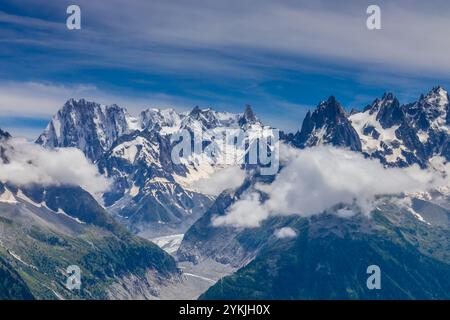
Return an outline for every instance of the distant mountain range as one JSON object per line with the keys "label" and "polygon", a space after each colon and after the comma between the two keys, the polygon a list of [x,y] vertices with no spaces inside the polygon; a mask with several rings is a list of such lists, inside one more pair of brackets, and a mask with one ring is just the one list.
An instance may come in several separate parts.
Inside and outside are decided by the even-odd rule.
{"label": "distant mountain range", "polygon": [[[449,298],[450,246],[450,205],[448,189],[436,190],[425,195],[402,195],[406,207],[388,199],[376,209],[372,220],[356,215],[350,219],[333,216],[334,208],[310,219],[294,216],[269,218],[258,228],[212,227],[212,216],[222,215],[247,192],[254,190],[257,183],[274,181],[275,176],[262,176],[255,167],[248,168],[246,181],[236,190],[226,190],[216,197],[198,190],[195,182],[211,177],[221,166],[192,155],[176,165],[171,158],[172,136],[181,130],[214,132],[215,137],[205,136],[206,143],[212,143],[224,136],[226,129],[261,130],[265,127],[248,105],[240,115],[195,107],[189,112],[178,112],[173,109],[146,109],[134,118],[123,108],[116,105],[106,106],[80,99],[69,99],[35,142],[48,149],[73,147],[81,150],[103,175],[113,182],[112,188],[101,195],[102,204],[79,186],[19,186],[4,182],[0,184],[0,274],[5,280],[0,288],[0,298],[158,298],[159,291],[166,283],[181,283],[181,273],[172,257],[148,241],[132,234],[149,238],[186,233],[176,254],[177,260],[198,263],[210,260],[236,268],[236,273],[219,281],[201,297],[207,299],[294,299]],[[321,145],[330,145],[361,153],[367,158],[378,159],[385,167],[433,166],[436,158],[450,159],[450,131],[449,94],[441,87],[436,87],[413,103],[402,105],[392,93],[387,93],[359,111],[347,112],[334,96],[320,103],[314,111],[308,112],[299,131],[295,133],[281,133],[281,140],[294,148],[303,149]],[[86,289],[78,296],[64,288],[64,270],[69,261],[82,266],[87,278]],[[385,272],[384,291],[369,292],[365,286],[365,266],[376,261]],[[9,134],[0,129],[0,156],[3,163],[8,162],[8,152],[12,152]],[[294,230],[297,237],[279,238],[274,234],[284,226]],[[229,148],[223,147],[217,152],[226,154]]]}
{"label": "distant mountain range", "polygon": [[295,134],[288,136],[287,140],[297,147],[302,148],[323,144],[346,147],[354,151],[359,151],[370,157],[377,158],[384,164],[391,166],[405,167],[415,163],[425,168],[431,158],[438,155],[450,160],[449,117],[449,100],[448,93],[441,87],[435,87],[426,96],[421,96],[417,102],[401,105],[392,93],[385,93],[382,98],[377,98],[372,104],[367,106],[360,112],[354,110],[348,115],[334,97],[320,103],[314,112],[308,112],[303,122],[301,130]]}
{"label": "distant mountain range", "polygon": [[220,134],[229,128],[247,128],[251,126],[262,126],[248,105],[243,114],[234,114],[195,107],[191,112],[179,113],[172,109],[163,110],[157,109],[149,109],[141,112],[138,118],[131,117],[126,110],[115,105],[107,106],[85,101],[70,99],[56,114],[36,142],[47,148],[76,147],[83,151],[88,158],[97,165],[101,173],[114,180],[113,189],[103,195],[104,203],[113,213],[133,230],[147,237],[183,232],[204,213],[211,203],[211,197],[196,192],[191,183],[201,178],[206,178],[215,170],[208,162],[195,159],[177,166],[171,161],[171,148],[170,135],[183,130],[218,130]]}

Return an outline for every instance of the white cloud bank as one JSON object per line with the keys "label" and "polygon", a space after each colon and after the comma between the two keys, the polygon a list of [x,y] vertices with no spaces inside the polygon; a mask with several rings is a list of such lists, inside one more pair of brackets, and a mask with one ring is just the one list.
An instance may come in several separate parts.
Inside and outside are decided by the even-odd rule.
{"label": "white cloud bank", "polygon": [[201,179],[195,182],[195,189],[202,193],[215,196],[219,195],[223,191],[229,189],[233,189],[238,187],[244,182],[245,176],[245,171],[236,166],[224,168],[213,173],[209,178]]}
{"label": "white cloud bank", "polygon": [[[408,192],[424,191],[437,187],[450,185],[449,173],[450,169],[450,164],[444,165],[444,176],[439,172],[432,170],[421,170],[417,165],[405,169],[395,168],[384,168],[378,160],[365,159],[362,154],[325,146],[299,150],[282,145],[280,156],[285,165],[275,180],[270,184],[257,184],[254,191],[248,193],[230,207],[226,215],[213,218],[213,226],[229,225],[239,227],[258,227],[262,221],[272,216],[294,214],[306,217],[320,213],[338,204],[345,204],[352,207],[357,206],[364,213],[369,214],[376,197],[382,195],[393,195]],[[337,214],[345,218],[355,213],[347,209],[341,209]],[[262,202],[258,191],[266,193],[268,197],[267,201]]]}
{"label": "white cloud bank", "polygon": [[96,167],[86,159],[84,155],[80,150],[73,148],[69,148],[50,150],[45,149],[40,146],[21,139],[11,139],[6,146],[6,156],[10,162],[4,163],[0,160],[0,181],[5,182],[9,182],[16,185],[23,186],[34,184],[46,186],[70,185],[79,186],[94,195],[106,191],[110,184],[109,180],[100,175]]}

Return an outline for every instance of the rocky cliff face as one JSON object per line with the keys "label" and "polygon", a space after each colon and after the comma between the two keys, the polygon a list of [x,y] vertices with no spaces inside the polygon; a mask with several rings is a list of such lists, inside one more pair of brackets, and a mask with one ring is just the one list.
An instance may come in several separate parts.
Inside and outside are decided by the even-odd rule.
{"label": "rocky cliff face", "polygon": [[430,159],[436,156],[441,156],[448,160],[449,130],[447,119],[449,102],[447,93],[442,87],[436,87],[426,95],[420,97],[418,101],[410,104],[400,105],[399,101],[391,94],[385,94],[381,99],[377,99],[362,112],[353,114],[349,118],[358,133],[362,143],[363,152],[369,156],[380,159],[385,165],[403,167],[415,164],[426,167]]}
{"label": "rocky cliff face", "polygon": [[449,160],[449,100],[447,91],[441,87],[435,87],[427,94],[420,97],[416,102],[402,105],[392,93],[386,93],[359,112],[354,110],[348,115],[334,97],[320,103],[313,112],[308,112],[304,120],[300,131],[293,135],[285,134],[280,138],[297,147],[302,148],[325,144],[347,148],[354,151],[362,151],[366,156],[378,159],[387,166],[405,167],[415,164],[425,168],[431,158],[439,156]]}
{"label": "rocky cliff face", "polygon": [[83,99],[76,100],[70,98],[52,119],[45,130],[35,142],[49,148],[66,147],[73,147],[78,148],[84,152],[86,156],[94,162],[107,150],[108,150],[116,139],[125,133],[138,129],[139,127],[138,121],[129,115],[126,110],[116,105],[107,106],[87,101]]}
{"label": "rocky cliff face", "polygon": [[323,144],[330,144],[334,146],[346,147],[354,151],[361,151],[361,143],[357,133],[351,124],[346,113],[340,103],[334,97],[330,97],[328,100],[321,102],[313,112],[308,112],[303,122],[301,130],[293,137],[293,144],[300,148],[310,147]]}

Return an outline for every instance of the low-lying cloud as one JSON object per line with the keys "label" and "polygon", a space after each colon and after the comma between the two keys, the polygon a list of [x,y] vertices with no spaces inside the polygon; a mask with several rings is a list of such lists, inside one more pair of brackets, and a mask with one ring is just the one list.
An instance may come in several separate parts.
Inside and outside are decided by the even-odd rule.
{"label": "low-lying cloud", "polygon": [[0,181],[7,182],[20,186],[25,186],[36,184],[46,186],[70,185],[79,186],[92,194],[98,194],[105,191],[109,188],[110,183],[108,179],[100,175],[97,169],[84,155],[80,150],[73,148],[69,148],[50,150],[45,149],[40,146],[21,139],[12,139],[5,145],[6,149],[5,154],[8,160],[5,164],[0,160]]}
{"label": "low-lying cloud", "polygon": [[224,168],[217,171],[209,177],[204,179],[201,179],[195,182],[195,188],[202,193],[215,196],[228,189],[233,189],[238,187],[244,182],[245,176],[245,171],[236,166]]}
{"label": "low-lying cloud", "polygon": [[284,228],[277,229],[274,234],[275,234],[276,237],[280,239],[289,238],[293,238],[297,236],[297,234],[295,230],[289,227],[282,227]]}
{"label": "low-lying cloud", "polygon": [[[423,170],[416,166],[403,169],[399,168],[384,168],[378,160],[366,159],[362,154],[336,148],[323,146],[301,150],[282,145],[281,152],[281,159],[285,166],[274,181],[270,184],[256,184],[254,190],[250,191],[230,207],[226,215],[213,218],[213,226],[229,225],[239,227],[258,227],[262,221],[272,216],[289,215],[298,215],[306,217],[321,213],[339,204],[347,205],[347,208],[358,208],[358,210],[341,208],[337,214],[343,217],[347,217],[360,211],[368,215],[372,209],[374,200],[378,196],[399,194],[409,192],[425,191],[437,187],[450,184],[448,173],[450,169],[448,163],[444,165],[444,175],[440,172],[431,169]],[[266,201],[261,200],[260,193],[264,193],[268,196]]]}

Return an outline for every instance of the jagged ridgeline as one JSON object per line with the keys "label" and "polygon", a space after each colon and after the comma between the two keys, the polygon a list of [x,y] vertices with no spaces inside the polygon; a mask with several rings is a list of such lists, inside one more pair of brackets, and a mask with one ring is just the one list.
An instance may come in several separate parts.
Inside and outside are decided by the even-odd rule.
{"label": "jagged ridgeline", "polygon": [[185,232],[205,211],[210,205],[212,200],[211,196],[200,193],[195,189],[195,181],[207,177],[215,171],[214,167],[207,161],[188,160],[178,165],[174,164],[171,158],[171,135],[182,130],[212,130],[219,135],[229,128],[246,130],[250,129],[261,130],[262,125],[248,105],[242,114],[235,114],[196,107],[189,112],[180,113],[172,109],[148,109],[141,112],[138,117],[132,117],[125,109],[115,105],[107,106],[85,101],[71,99],[54,116],[46,129],[36,142],[47,148],[68,147],[77,147],[98,166],[100,172],[113,180],[114,184],[110,191],[103,194],[104,203],[117,219],[130,228],[134,232],[148,238]]}
{"label": "jagged ridgeline", "polygon": [[415,164],[426,167],[430,159],[436,156],[441,156],[448,160],[450,159],[449,118],[449,102],[448,93],[441,87],[435,87],[427,94],[420,97],[418,101],[403,105],[398,100],[392,93],[387,93],[360,111],[353,110],[350,115],[346,113],[340,103],[333,97],[320,103],[312,113],[308,112],[303,122],[301,130],[294,135],[288,136],[287,140],[297,147],[302,148],[323,144],[329,144],[348,148],[354,151],[360,151],[370,157],[379,159],[382,163],[390,166],[405,167]]}

